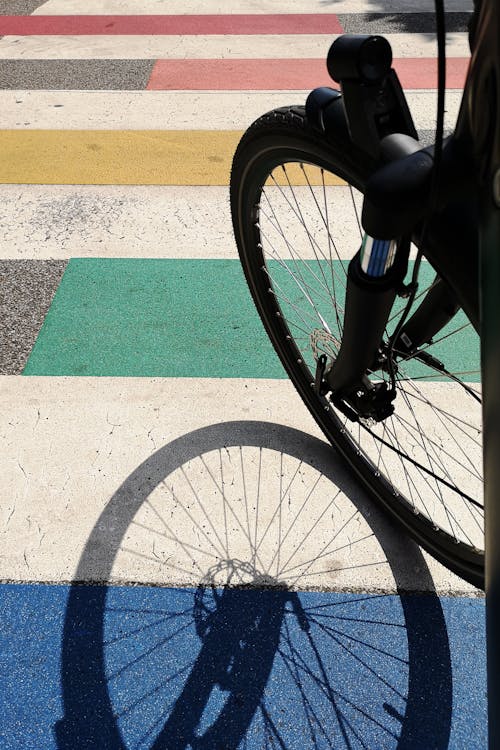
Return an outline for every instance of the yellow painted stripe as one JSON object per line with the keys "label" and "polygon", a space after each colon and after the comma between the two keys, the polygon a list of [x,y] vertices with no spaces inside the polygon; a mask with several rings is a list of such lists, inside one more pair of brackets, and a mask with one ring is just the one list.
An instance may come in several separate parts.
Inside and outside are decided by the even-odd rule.
{"label": "yellow painted stripe", "polygon": [[[230,167],[234,152],[242,133],[238,131],[187,131],[31,130],[0,130],[0,183],[6,184],[173,185],[227,185],[229,181]],[[298,168],[291,178],[294,184],[305,184],[301,172]],[[333,177],[330,184],[345,184],[339,179]]]}

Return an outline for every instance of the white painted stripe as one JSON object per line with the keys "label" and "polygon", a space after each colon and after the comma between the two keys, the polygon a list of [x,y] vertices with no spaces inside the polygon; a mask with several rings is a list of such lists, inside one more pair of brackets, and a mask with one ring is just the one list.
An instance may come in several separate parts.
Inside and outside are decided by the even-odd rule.
{"label": "white painted stripe", "polygon": [[309,91],[258,92],[147,91],[0,91],[1,124],[4,129],[84,129],[193,130],[243,130],[255,119],[270,109],[296,103],[304,104]]}
{"label": "white painted stripe", "polygon": [[[116,186],[0,185],[0,201],[2,208],[2,232],[0,236],[0,259],[63,259],[72,257],[233,258],[238,257],[231,224],[228,189],[224,187]],[[349,259],[358,251],[360,243],[358,225],[353,211],[351,194],[347,187],[328,186],[327,191],[330,209],[336,215],[331,217],[331,231],[336,238],[339,257]],[[301,257],[314,258],[314,252],[306,233],[300,233],[292,214],[288,230],[280,190],[271,190],[273,203],[280,212],[281,227]],[[310,227],[315,227],[318,244],[326,242],[325,230],[307,187],[295,187],[294,191]],[[264,222],[263,228],[282,258],[290,258],[290,250]],[[357,194],[358,212],[361,206],[361,196]],[[322,189],[315,188],[316,193],[322,198]]]}
{"label": "white painted stripe", "polygon": [[117,186],[79,186],[1,185],[0,190],[0,202],[2,206],[2,231],[0,235],[0,259],[30,258],[43,259],[62,259],[72,257],[237,258],[237,253],[232,231],[227,187]]}
{"label": "white painted stripe", "polygon": [[[0,185],[0,201],[2,205],[2,232],[0,238],[0,260],[29,259],[63,259],[88,257],[109,258],[237,259],[238,255],[232,229],[228,187],[176,186],[126,186],[18,185]],[[360,239],[358,224],[353,214],[351,194],[348,187],[328,186],[327,191],[329,204],[335,211],[337,219],[331,219],[331,231],[337,239],[335,259],[350,260],[359,249]],[[294,221],[287,240],[294,236],[293,250],[302,258],[315,259],[314,251],[306,235],[297,236],[297,227]],[[294,191],[304,211],[310,197],[308,188],[298,187]],[[290,248],[280,242],[280,258],[291,258]],[[324,240],[324,228],[317,219],[315,224],[318,240]],[[359,216],[361,212],[361,195],[355,193]],[[286,232],[286,221],[281,217],[282,228]],[[269,236],[277,247],[276,237]]]}
{"label": "white painted stripe", "polygon": [[[266,13],[270,14],[283,13],[380,13],[435,12],[434,0],[357,0],[340,0],[328,5],[322,0],[250,0],[241,0],[237,3],[227,0],[141,0],[139,8],[137,0],[85,0],[85,4],[78,0],[49,0],[33,12],[37,15],[98,15],[105,14],[109,15],[164,14],[199,14]],[[472,7],[472,0],[446,0],[446,11],[469,11]]]}
{"label": "white painted stripe", "polygon": [[[96,257],[234,259],[238,257],[231,221],[228,187],[105,185],[97,187],[89,185],[0,185],[0,202],[2,206],[2,231],[0,237],[0,259],[65,259],[73,257]],[[317,210],[317,200],[321,206],[324,199],[323,188],[314,187],[315,201],[308,187],[294,187],[294,193],[309,229],[315,236],[314,247],[289,208],[281,188],[267,188],[267,192],[280,221],[280,233],[266,215],[267,201],[263,201],[261,225],[267,241],[266,250],[271,258],[273,252],[281,258],[291,258],[291,250],[301,258],[315,259],[315,252],[329,258],[329,245],[324,223]],[[361,240],[358,221],[353,210],[353,196],[360,217],[362,204],[362,195],[346,186],[326,186],[331,236],[335,242],[334,259],[350,260],[359,249]],[[282,239],[281,232],[285,234],[287,243]]]}
{"label": "white painted stripe", "polygon": [[[203,128],[216,130],[245,129],[253,120],[273,108],[298,103],[304,104],[309,91],[218,92],[178,91],[25,91],[4,90],[0,92],[1,126],[5,129],[109,129],[198,130],[203,123]],[[431,129],[435,127],[436,91],[405,92],[417,129]],[[446,127],[452,127],[456,121],[462,92],[449,90],[446,97]]]}
{"label": "white painted stripe", "polygon": [[[129,36],[125,35],[107,36],[5,36],[0,41],[0,59],[188,59],[309,58],[324,58],[336,35],[300,35],[251,35]],[[412,34],[403,33],[386,35],[392,46],[394,57],[435,57],[437,52],[436,38],[434,34]],[[469,57],[467,33],[457,32],[447,34],[447,57]]]}
{"label": "white painted stripe", "polygon": [[[418,130],[434,130],[436,126],[437,100],[437,90],[429,91],[422,90],[416,91],[409,91],[405,90],[405,94],[413,119]],[[450,89],[446,91],[445,104],[445,129],[454,129],[456,122],[462,97],[462,91]]]}
{"label": "white painted stripe", "polygon": [[[0,430],[3,460],[0,529],[0,579],[20,581],[70,581],[74,576],[79,560],[93,530],[99,529],[106,542],[93,548],[85,578],[94,581],[109,580],[109,544],[116,555],[110,579],[115,582],[160,583],[164,585],[196,585],[221,558],[256,564],[295,588],[361,589],[394,591],[395,582],[373,528],[384,535],[400,571],[399,584],[422,589],[407,539],[389,526],[370,505],[370,527],[355,507],[367,507],[363,494],[334,452],[295,434],[292,439],[272,422],[315,435],[319,432],[288,381],[157,379],[5,377],[0,379]],[[433,562],[435,588],[441,593],[473,590]],[[213,427],[229,420],[247,420],[236,426]],[[213,428],[204,434],[188,435],[201,427]],[[310,493],[306,511],[298,512]],[[252,427],[249,419],[267,423]],[[173,450],[171,441],[184,438]]]}

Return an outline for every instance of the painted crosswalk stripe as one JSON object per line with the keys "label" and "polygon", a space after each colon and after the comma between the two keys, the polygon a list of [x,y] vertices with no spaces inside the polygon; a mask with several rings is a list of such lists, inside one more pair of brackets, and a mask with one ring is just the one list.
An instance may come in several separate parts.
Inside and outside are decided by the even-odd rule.
{"label": "painted crosswalk stripe", "polygon": [[[206,186],[163,186],[1,185],[0,198],[3,208],[3,232],[0,238],[0,259],[9,261],[26,260],[66,260],[70,258],[113,258],[236,259],[237,252],[232,230],[228,187]],[[328,197],[335,209],[335,220],[332,225],[342,236],[342,243],[337,256],[348,261],[359,249],[359,228],[352,212],[352,194],[347,186],[329,186]],[[304,238],[294,238],[303,259],[314,259],[314,250]],[[309,187],[295,187],[294,191],[299,202]],[[355,194],[356,210],[361,211],[361,195]]]}
{"label": "painted crosswalk stripe", "polygon": [[[30,184],[177,185],[228,185],[232,157],[242,133],[238,131],[166,131],[54,130],[0,130],[0,149],[4,155],[0,168],[0,183]],[[298,166],[291,177],[294,184],[306,184]],[[328,179],[329,184],[344,184],[341,179],[331,175]]]}
{"label": "painted crosswalk stripe", "polygon": [[[294,0],[293,7],[289,0],[240,0],[236,3],[229,3],[225,0],[141,0],[140,5],[141,11],[146,14],[187,14],[218,13],[222,14],[233,13],[308,13],[312,12],[323,13],[330,7],[337,13],[374,13],[373,0],[339,0],[332,6],[326,6],[322,0]],[[110,14],[137,14],[137,0],[88,0],[83,4],[78,0],[48,0],[35,11],[36,15],[50,15],[55,14],[66,15],[70,13],[81,15]],[[435,12],[434,0],[384,0],[382,7],[385,13],[397,14]],[[472,0],[447,0],[446,10],[453,12],[471,12],[473,5]]]}
{"label": "painted crosswalk stripe", "polygon": [[[306,58],[325,59],[328,50],[337,35],[331,34],[279,34],[260,35],[210,35],[200,43],[200,37],[191,35],[177,36],[130,36],[125,35],[107,36],[60,36],[56,35],[34,36],[5,36],[0,46],[0,59],[143,59],[147,58],[160,59],[247,59],[251,58],[268,59],[289,59]],[[435,34],[421,34],[398,33],[386,35],[392,47],[394,57],[429,58],[435,57],[437,46]],[[448,34],[446,51],[448,58],[463,58],[469,55],[468,39],[465,33]]]}
{"label": "painted crosswalk stripe", "polygon": [[[240,264],[237,260],[71,259],[24,371],[26,375],[63,375],[181,377],[285,377],[284,371],[263,331],[247,289]],[[451,372],[471,372],[470,381],[475,381],[479,362],[477,335],[469,327],[443,341],[439,353]],[[273,273],[279,281],[277,287],[286,298],[292,296],[296,287],[292,276],[275,262]],[[427,375],[428,369],[411,360],[406,366],[407,377]],[[429,284],[435,276],[427,264],[419,276],[422,286]],[[461,329],[466,321],[461,312],[459,320],[453,320],[451,330]],[[334,269],[341,261],[334,261]]]}
{"label": "painted crosswalk stripe", "polygon": [[[433,33],[436,29],[435,13],[407,13],[395,18],[394,14],[380,13],[344,13],[339,16],[334,13],[295,13],[245,14],[241,13],[219,14],[165,15],[161,14],[141,15],[70,15],[0,16],[0,35],[64,34],[71,35],[122,34],[227,34],[336,33],[388,33],[407,30],[416,33]],[[463,12],[446,14],[446,32],[466,31],[470,14]]]}
{"label": "painted crosswalk stripe", "polygon": [[[282,470],[291,482],[297,465],[293,455],[304,459],[303,480],[296,489],[298,498],[322,472],[324,486],[318,488],[318,500],[308,514],[302,514],[289,541],[295,550],[325,506],[338,491],[336,515],[350,496],[362,508],[365,501],[358,485],[323,440],[321,446],[312,437],[320,434],[289,381],[221,379],[202,379],[0,377],[0,428],[9,438],[9,458],[4,464],[5,502],[2,507],[2,555],[0,559],[1,580],[70,582],[77,572],[78,560],[101,513],[110,506],[100,528],[108,537],[108,545],[93,547],[78,580],[155,583],[168,581],[198,586],[200,573],[196,567],[186,569],[187,551],[182,545],[164,538],[159,560],[148,560],[155,535],[150,533],[146,546],[142,545],[141,526],[151,519],[149,502],[165,509],[174,529],[188,541],[194,527],[181,524],[182,504],[173,504],[169,488],[173,480],[183,483],[181,466],[198,491],[202,506],[194,506],[194,522],[202,521],[206,501],[213,503],[213,481],[206,469],[212,467],[220,474],[221,455],[236,483],[227,482],[228,493],[241,487],[243,470],[249,492],[257,491],[259,454],[272,465],[273,476],[262,487],[262,504],[251,510],[252,525],[258,524],[260,539],[281,496],[274,475],[282,454]],[[365,545],[346,545],[337,555],[337,573],[330,573],[325,556],[309,572],[307,587],[334,588],[393,591],[395,582],[388,565],[377,552],[378,543],[372,532]],[[473,589],[428,558],[437,592],[465,592]],[[247,560],[248,544],[243,534],[233,533],[230,540],[234,557]],[[325,513],[316,529],[316,538],[332,536],[332,514]],[[408,591],[420,582],[413,567],[400,571]],[[111,573],[105,564],[110,543],[117,557]],[[305,431],[306,435],[289,435],[281,425]],[[356,533],[366,523],[353,510]],[[377,528],[378,516],[372,507],[370,523]],[[201,536],[197,555],[206,563]],[[285,524],[295,508],[283,509]],[[366,566],[355,565],[363,558],[377,564]],[[144,556],[127,553],[125,548],[142,550]],[[234,505],[237,515],[245,512],[240,503]],[[224,504],[210,510],[219,517]],[[191,433],[205,427],[211,435]],[[301,554],[312,553],[306,542]],[[393,554],[400,542],[393,536]],[[313,461],[313,470],[308,470],[309,455]],[[204,467],[199,456],[207,453]],[[279,538],[270,534],[268,544]],[[298,570],[289,572],[290,582]],[[397,559],[404,565],[405,553]],[[407,549],[407,539],[399,537]]]}
{"label": "painted crosswalk stripe", "polygon": [[[242,130],[268,110],[294,103],[305,105],[309,89],[300,91],[220,91],[216,97],[211,91],[199,91],[194,94],[188,91],[87,91],[84,97],[77,91],[54,91],[0,90],[0,107],[3,129],[69,130],[120,130],[125,121],[130,130],[198,130],[201,122],[207,130],[235,129]],[[437,93],[433,90],[404,91],[418,131],[432,130],[435,126]],[[461,91],[447,90],[446,98],[445,127],[452,127],[455,123],[461,100]]]}
{"label": "painted crosswalk stripe", "polygon": [[2,205],[2,232],[0,238],[0,260],[22,260],[67,259],[71,257],[190,258],[236,258],[236,249],[232,233],[227,187],[145,186],[86,186],[34,185],[26,186],[4,185],[0,187],[0,201]]}
{"label": "painted crosswalk stripe", "polygon": [[[461,599],[380,594],[363,595],[343,593],[234,590],[212,592],[208,584],[197,589],[160,587],[9,585],[2,590],[0,605],[10,626],[5,635],[4,684],[10,710],[4,724],[4,749],[56,750],[56,746],[151,748],[176,746],[168,738],[178,738],[179,713],[188,737],[203,706],[203,725],[196,735],[202,741],[214,725],[218,736],[226,725],[244,736],[245,750],[259,750],[279,738],[279,748],[298,748],[297,736],[311,746],[318,735],[333,748],[341,731],[347,747],[389,747],[393,737],[410,735],[418,749],[444,745],[450,750],[463,749],[463,738],[470,736],[468,750],[483,750],[487,744],[485,672],[484,602],[468,597]],[[233,693],[219,689],[221,665],[231,664],[237,661],[239,694],[246,698],[234,707]],[[200,639],[205,612],[210,611],[210,630]],[[251,629],[251,647],[244,648],[242,635]],[[211,693],[207,706],[200,699]],[[415,712],[404,710],[416,704]],[[294,721],[282,720],[284,713]],[[36,714],[36,723],[27,718]]]}
{"label": "painted crosswalk stripe", "polygon": [[113,34],[150,35],[178,35],[191,34],[195,35],[222,34],[303,34],[326,33],[339,34],[343,30],[335,14],[270,14],[158,15],[112,16],[108,15],[28,16],[0,16],[0,34],[5,36],[22,35],[108,35]]}
{"label": "painted crosswalk stripe", "polygon": [[0,183],[69,184],[129,184],[228,185],[231,158],[241,132],[190,131],[188,139],[184,131],[103,131],[47,130],[17,131],[0,131],[0,148],[4,156],[0,169]]}
{"label": "painted crosswalk stripe", "polygon": [[[237,251],[232,231],[228,187],[206,186],[143,186],[1,185],[0,198],[3,209],[3,231],[0,237],[0,260],[65,260],[71,258],[113,258],[236,259]],[[347,186],[332,186],[328,188],[329,199],[335,207],[335,223],[343,235],[338,257],[349,260],[359,248],[359,228],[352,212],[352,194]],[[314,259],[314,253],[310,243],[301,238],[299,246],[301,258]],[[299,202],[309,187],[294,187]],[[358,213],[361,209],[361,198],[359,194],[355,197]]]}
{"label": "painted crosswalk stripe", "polygon": [[270,344],[262,335],[260,321],[249,297],[239,261],[123,259],[72,259],[68,266],[24,372],[28,375],[83,375],[175,377],[284,377],[283,369],[275,357]]}
{"label": "painted crosswalk stripe", "polygon": [[[220,89],[224,90],[233,89],[261,90],[266,88],[273,89],[310,89],[321,86],[335,86],[327,71],[324,58],[318,59],[302,58],[296,59],[202,60],[159,60],[155,63],[147,88],[155,90],[174,89]],[[405,89],[420,89],[435,88],[437,84],[437,66],[435,58],[395,58],[393,65]],[[464,83],[468,64],[468,58],[458,57],[447,60],[446,87],[461,89]]]}
{"label": "painted crosswalk stripe", "polygon": [[173,186],[92,186],[32,185],[28,186],[2,185],[0,189],[0,201],[2,205],[2,232],[0,236],[0,259],[32,261],[50,259],[62,260],[73,257],[187,258],[236,258],[236,248],[232,234],[228,187]]}

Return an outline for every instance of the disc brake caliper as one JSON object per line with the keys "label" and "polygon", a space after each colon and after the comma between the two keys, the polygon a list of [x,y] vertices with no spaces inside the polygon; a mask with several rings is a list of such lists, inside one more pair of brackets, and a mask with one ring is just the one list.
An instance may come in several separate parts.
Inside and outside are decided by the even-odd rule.
{"label": "disc brake caliper", "polygon": [[382,421],[393,414],[394,408],[395,391],[387,386],[387,382],[373,383],[365,376],[362,381],[351,393],[341,395],[332,393],[325,376],[334,360],[341,343],[330,333],[321,329],[315,329],[310,335],[310,343],[316,363],[314,389],[319,396],[323,397],[330,393],[330,399],[333,405],[353,422],[361,421],[370,423]]}

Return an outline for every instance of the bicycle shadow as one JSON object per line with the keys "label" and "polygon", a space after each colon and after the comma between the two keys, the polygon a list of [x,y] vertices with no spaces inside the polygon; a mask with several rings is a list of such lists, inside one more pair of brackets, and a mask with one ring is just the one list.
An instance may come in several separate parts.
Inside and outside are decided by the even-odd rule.
{"label": "bicycle shadow", "polygon": [[[59,750],[140,748],[171,749],[346,747],[448,748],[451,723],[452,685],[449,644],[443,612],[420,551],[372,506],[328,444],[291,428],[260,422],[231,422],[194,431],[161,448],[134,471],[111,498],[91,532],[69,594],[62,645],[63,718],[55,728]],[[133,578],[136,563],[152,565],[145,574],[156,587],[124,587],[116,584]],[[364,571],[352,594],[352,571]],[[167,579],[178,576],[176,589],[161,587]],[[83,582],[97,580],[104,585],[87,587]],[[414,596],[403,593],[418,590],[431,593]]]}
{"label": "bicycle shadow", "polygon": [[[339,19],[345,32],[350,33],[377,34],[386,34],[402,32],[416,34],[436,34],[436,23],[435,10],[433,2],[427,4],[427,7],[422,7],[422,3],[414,3],[414,7],[406,12],[395,11],[387,8],[387,4],[378,0],[371,0],[371,8],[358,13],[346,12],[344,3],[340,0],[318,0],[315,11],[319,13],[331,11],[335,12],[337,6],[340,2],[343,7],[338,14]],[[472,0],[469,11],[463,9],[463,4],[453,3],[448,5],[446,15],[446,33],[466,32],[473,6]]]}

